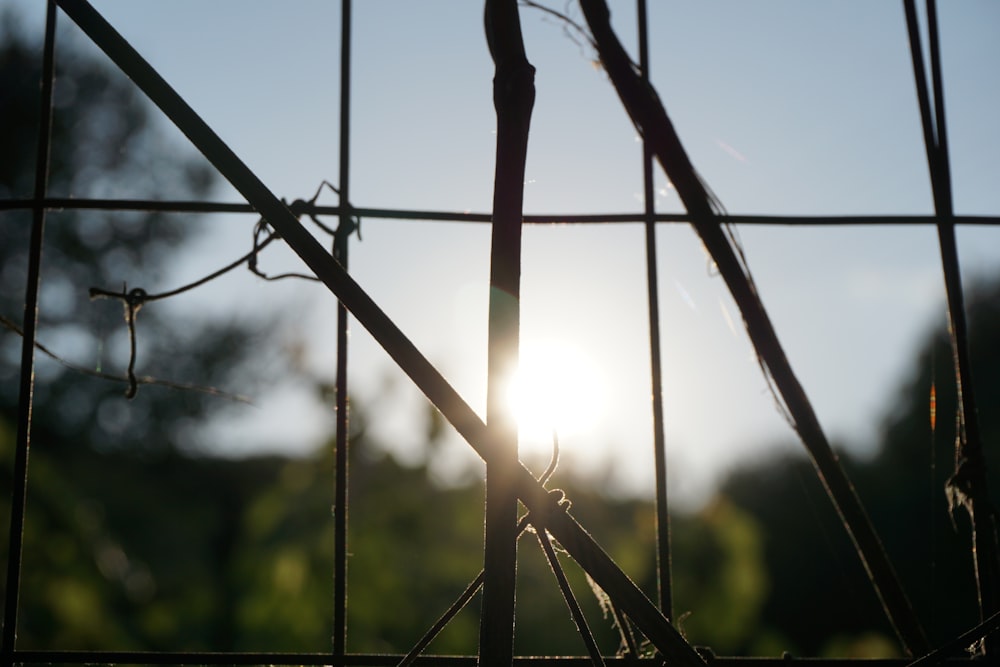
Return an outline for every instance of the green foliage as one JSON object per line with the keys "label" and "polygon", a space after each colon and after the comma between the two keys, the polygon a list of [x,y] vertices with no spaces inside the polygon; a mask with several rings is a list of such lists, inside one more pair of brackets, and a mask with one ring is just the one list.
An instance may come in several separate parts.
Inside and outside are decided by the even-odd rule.
{"label": "green foliage", "polygon": [[321,650],[327,647],[331,633],[330,620],[333,614],[332,578],[334,546],[331,516],[333,477],[332,460],[326,458],[319,460],[267,461],[277,473],[272,483],[248,494],[244,509],[237,521],[240,538],[231,556],[232,564],[227,569],[231,589],[238,600],[234,606],[235,644],[250,650]]}
{"label": "green foliage", "polygon": [[[331,511],[334,469],[331,443],[315,456],[301,459],[257,458],[226,460],[167,455],[139,460],[120,452],[98,453],[85,449],[58,463],[44,454],[33,456],[19,639],[21,648],[329,651],[332,613],[333,532]],[[482,568],[482,484],[444,489],[435,486],[425,465],[404,466],[366,439],[362,432],[351,444],[351,509],[349,542],[349,650],[360,652],[406,652]],[[521,653],[582,653],[584,649],[533,534],[525,533],[520,544],[517,644]],[[568,494],[579,498],[579,514],[639,581],[653,581],[651,542],[633,539],[636,534],[651,537],[649,505],[645,501],[602,499],[596,493],[565,484]],[[478,598],[449,625],[429,650],[438,653],[475,653],[478,639]],[[577,566],[563,562],[605,651],[614,652],[619,638]],[[9,484],[11,451],[4,451],[4,483]],[[591,518],[588,507],[601,508]]]}
{"label": "green foliage", "polygon": [[[424,467],[407,468],[390,457],[365,450],[367,443],[358,443],[350,474],[349,590],[349,649],[367,652],[406,651],[475,577],[482,565],[482,492],[479,488],[433,489]],[[439,641],[439,651],[468,652],[478,635],[478,620],[466,616]]]}
{"label": "green foliage", "polygon": [[[20,646],[72,646],[82,648],[95,648],[114,642],[125,648],[136,647],[119,615],[120,604],[127,595],[126,581],[120,577],[123,554],[115,543],[108,538],[98,512],[91,505],[75,503],[71,480],[66,478],[44,458],[39,458],[32,467],[33,490],[27,510],[23,547],[22,600],[18,622]],[[13,458],[13,430],[5,423],[0,421],[0,454],[4,464],[0,473],[4,488],[11,488],[11,462]],[[5,535],[10,511],[9,494],[4,494]],[[8,560],[4,541],[3,561]]]}
{"label": "green foliage", "polygon": [[673,553],[675,608],[679,625],[688,640],[696,645],[709,646],[718,653],[726,655],[740,654],[755,646],[758,619],[768,586],[763,560],[763,547],[759,527],[753,517],[735,506],[725,498],[717,498],[697,514],[675,522]]}

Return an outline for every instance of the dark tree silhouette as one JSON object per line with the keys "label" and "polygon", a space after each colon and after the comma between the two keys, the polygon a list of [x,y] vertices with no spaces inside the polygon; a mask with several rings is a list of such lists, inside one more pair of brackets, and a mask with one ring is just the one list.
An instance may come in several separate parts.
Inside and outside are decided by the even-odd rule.
{"label": "dark tree silhouette", "polygon": [[[112,301],[91,301],[87,290],[92,286],[113,289],[154,286],[193,231],[192,220],[181,215],[127,211],[70,210],[49,212],[46,224],[37,340],[71,362],[123,377],[129,354],[122,307]],[[202,159],[165,139],[140,94],[124,76],[67,43],[68,35],[61,35],[55,87],[49,194],[54,197],[199,198],[209,191],[215,176]],[[75,448],[81,440],[104,450],[127,446],[149,450],[173,447],[173,429],[164,427],[180,417],[205,413],[208,399],[203,394],[150,386],[128,405],[121,399],[126,385],[72,372],[40,353],[34,403],[33,442],[38,445]],[[7,13],[0,28],[0,125],[6,129],[4,158],[0,163],[0,197],[25,199],[33,193],[39,117],[41,45],[28,41],[17,20]],[[225,370],[236,359],[249,332],[231,325],[165,321],[162,309],[149,305],[139,315],[140,374],[196,385],[223,385]],[[21,324],[30,212],[9,211],[0,216],[0,313],[7,323],[0,347],[0,411],[10,422],[17,404],[20,340],[10,327]],[[170,401],[158,400],[169,392]]]}
{"label": "dark tree silhouette", "polygon": [[[930,334],[885,418],[880,446],[871,459],[840,455],[935,646],[977,625],[978,617],[968,521],[963,511],[950,512],[944,486],[955,469],[955,382],[948,332],[942,327]],[[751,465],[731,475],[721,492],[758,519],[765,533],[765,557],[771,589],[759,622],[790,640],[789,649],[808,655],[821,653],[837,635],[857,638],[869,633],[892,635],[850,544],[809,463],[801,456],[788,456]],[[1000,282],[983,283],[969,291],[970,347],[981,408],[980,418],[993,496],[1000,483],[1000,414],[993,408],[1000,403],[1000,354],[995,343],[1000,333]],[[930,411],[930,388],[935,387],[936,417],[933,432]]]}

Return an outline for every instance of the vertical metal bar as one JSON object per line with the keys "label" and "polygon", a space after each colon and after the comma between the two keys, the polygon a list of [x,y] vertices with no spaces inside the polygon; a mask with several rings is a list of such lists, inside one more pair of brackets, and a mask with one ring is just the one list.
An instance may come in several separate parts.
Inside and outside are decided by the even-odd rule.
{"label": "vertical metal bar", "polygon": [[935,0],[927,0],[927,12],[932,88],[933,92],[936,145],[934,169],[937,173],[938,192],[934,194],[940,198],[939,204],[942,210],[937,213],[946,215],[950,219],[953,214],[953,203],[948,148],[940,54],[939,35]]}
{"label": "vertical metal bar", "polygon": [[519,465],[518,450],[518,428],[506,399],[509,380],[518,363],[520,314],[521,238],[523,218],[523,194],[529,126],[534,100],[534,69],[526,58],[516,0],[487,0],[485,7],[485,29],[488,46],[495,64],[493,92],[497,123],[495,174],[492,219],[488,345],[487,426],[496,438],[497,450],[486,462],[486,489],[483,602],[480,631],[480,665],[509,666],[513,659],[514,618],[517,540],[517,494],[514,482]]}
{"label": "vertical metal bar", "polygon": [[[653,158],[651,148],[644,137],[643,145],[644,216],[650,346],[654,440],[654,457],[656,496],[657,566],[659,605],[661,610],[668,619],[673,618],[670,525],[667,480],[667,466],[665,450],[664,415],[662,397],[662,369],[661,358],[655,216],[655,203],[653,189]],[[645,0],[637,0],[640,66],[642,81],[649,83],[648,24],[647,4]]]}
{"label": "vertical metal bar", "polygon": [[[939,190],[935,197],[939,209],[937,213],[942,220],[938,226],[939,238],[944,265],[954,350],[955,362],[958,372],[960,407],[962,411],[962,425],[965,431],[962,435],[962,442],[978,450],[982,447],[972,376],[972,367],[967,345],[968,337],[960,269],[955,232],[953,203],[948,148],[936,7],[935,0],[928,0],[928,22],[931,69],[936,125],[937,146],[935,150],[937,178]],[[984,617],[992,615],[996,610],[995,605]],[[988,597],[996,597],[992,591]]]}
{"label": "vertical metal bar", "polygon": [[[988,489],[985,460],[980,433],[969,352],[967,326],[955,229],[945,113],[936,6],[935,0],[927,0],[927,21],[933,102],[928,91],[914,0],[905,0],[904,5],[936,215],[948,309],[959,417],[955,473],[947,483],[949,496],[962,499],[972,525],[972,547],[981,621],[994,614],[1000,604],[1000,546],[997,541]],[[986,647],[992,653],[993,644]]]}
{"label": "vertical metal bar", "polygon": [[[346,651],[347,580],[348,452],[349,429],[347,363],[348,357],[348,312],[343,302],[338,300],[337,315],[336,421],[335,460],[336,469],[334,509],[335,552],[334,573],[334,607],[333,651],[338,663],[342,662]],[[342,0],[341,36],[339,168],[340,230],[349,230],[352,223],[349,200],[350,93],[351,17],[351,0]],[[338,234],[334,250],[335,257],[346,271],[348,267],[349,233]]]}
{"label": "vertical metal bar", "polygon": [[34,351],[38,314],[38,298],[40,281],[43,237],[46,212],[43,203],[46,196],[50,154],[54,76],[56,10],[54,0],[48,0],[41,77],[41,93],[33,209],[33,219],[29,243],[29,262],[25,292],[16,443],[8,547],[8,561],[2,635],[0,639],[0,663],[5,667],[12,665],[15,646],[23,546],[34,373]]}

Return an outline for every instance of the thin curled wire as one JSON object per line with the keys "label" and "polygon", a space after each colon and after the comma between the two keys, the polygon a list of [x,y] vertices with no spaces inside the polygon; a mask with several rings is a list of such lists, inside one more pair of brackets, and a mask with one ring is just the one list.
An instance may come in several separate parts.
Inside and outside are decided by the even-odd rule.
{"label": "thin curled wire", "polygon": [[[185,383],[174,382],[146,376],[140,376],[135,378],[137,384],[145,384],[163,386],[169,388],[202,393],[243,403],[252,404],[251,399],[246,396],[224,391],[217,388]],[[36,340],[34,344],[35,349],[71,371],[104,380],[128,383],[128,378],[92,369],[69,361],[52,350],[42,343]],[[15,323],[0,314],[0,325],[18,335],[23,336],[23,330]]]}
{"label": "thin curled wire", "polygon": [[[129,337],[130,353],[126,374],[128,386],[125,393],[127,400],[136,396],[140,382],[135,373],[137,353],[137,340],[136,325],[138,312],[147,302],[165,299],[179,295],[204,285],[245,264],[252,273],[268,281],[274,281],[289,278],[318,281],[315,276],[292,272],[271,276],[259,268],[258,258],[261,251],[281,235],[269,228],[266,219],[260,218],[254,227],[252,234],[252,249],[238,259],[195,281],[169,291],[151,294],[140,288],[129,289],[124,282],[120,292],[94,287],[89,288],[90,300],[108,298],[120,300],[124,308],[124,315]],[[324,179],[310,200],[295,199],[288,207],[296,218],[306,215],[322,230],[334,238],[333,250],[335,256],[351,234],[356,232],[361,240],[360,219],[355,216],[347,216],[335,230],[321,222],[313,211],[324,186],[340,196],[339,190]]]}

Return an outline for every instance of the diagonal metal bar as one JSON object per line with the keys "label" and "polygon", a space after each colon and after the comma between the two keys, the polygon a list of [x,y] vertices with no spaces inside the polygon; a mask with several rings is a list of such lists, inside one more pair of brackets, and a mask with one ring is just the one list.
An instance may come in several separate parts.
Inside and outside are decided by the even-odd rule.
{"label": "diagonal metal bar", "polygon": [[32,406],[34,383],[34,360],[43,241],[46,211],[42,204],[47,192],[50,158],[53,91],[55,68],[56,9],[53,1],[49,0],[47,7],[41,76],[41,94],[34,193],[33,219],[29,241],[29,255],[23,314],[23,326],[14,468],[12,481],[7,566],[2,636],[0,636],[0,664],[9,667],[14,661],[23,546],[23,534],[26,506]]}
{"label": "diagonal metal bar", "polygon": [[483,601],[480,630],[480,665],[509,666],[513,658],[517,533],[517,498],[512,478],[518,464],[518,428],[506,400],[507,384],[518,363],[519,351],[521,254],[524,179],[530,121],[534,100],[534,69],[527,59],[521,31],[517,0],[486,0],[484,25],[488,47],[495,64],[493,96],[497,122],[491,253],[488,330],[488,351],[487,424],[496,435],[498,450],[486,463],[486,492]]}
{"label": "diagonal metal bar", "polygon": [[955,657],[968,652],[969,647],[980,641],[987,641],[1000,631],[1000,611],[981,622],[975,627],[950,640],[930,653],[905,665],[905,667],[931,667],[935,665],[963,662],[968,664],[969,660]]}
{"label": "diagonal metal bar", "polygon": [[[483,459],[491,458],[497,448],[495,435],[447,381],[368,295],[320,245],[283,204],[134,49],[86,0],[55,0],[70,17],[192,142],[220,172],[282,236],[293,250],[375,338],[397,364]],[[559,502],[562,494],[550,495],[522,464],[514,473],[514,484],[519,498],[566,550],[619,605],[668,661],[681,666],[705,665],[700,656]]]}
{"label": "diagonal metal bar", "polygon": [[587,621],[570,585],[553,547],[549,536],[543,528],[538,528],[535,532],[541,548],[556,579],[561,592],[568,607],[577,630],[583,640],[593,664],[601,667],[605,665],[602,655]]}
{"label": "diagonal metal bar", "polygon": [[968,342],[967,325],[955,229],[937,20],[936,3],[932,0],[927,1],[927,17],[933,97],[929,94],[914,0],[903,0],[935,210],[948,308],[950,337],[955,374],[959,431],[956,444],[956,472],[947,482],[948,497],[961,500],[972,524],[973,560],[977,586],[980,621],[996,613],[1000,604],[1000,547],[997,540],[995,513],[989,496],[984,453],[978,419]]}
{"label": "diagonal metal bar", "polygon": [[[458,613],[463,609],[483,585],[485,575],[483,569],[478,574],[451,606],[442,614],[395,667],[404,667],[413,663],[426,648]],[[538,480],[540,484],[544,485],[554,471],[557,463],[558,447],[558,441],[554,441],[554,455],[552,461],[547,469]],[[516,536],[518,540],[530,524],[531,513],[523,515],[518,521],[516,528]]]}
{"label": "diagonal metal bar", "polygon": [[[414,662],[418,657],[447,625],[468,603],[482,587],[485,576],[484,570],[480,570],[478,574],[454,602],[437,620],[418,641],[410,651],[394,667],[406,667]],[[517,539],[524,532],[529,524],[530,514],[526,514],[517,522]]]}
{"label": "diagonal metal bar", "polygon": [[483,585],[484,573],[481,569],[479,573],[456,600],[428,630],[408,653],[394,667],[406,667],[414,663],[420,655],[426,648],[458,613],[470,602]]}
{"label": "diagonal metal bar", "polygon": [[663,106],[652,87],[640,78],[611,26],[609,9],[603,0],[579,0],[605,68],[635,126],[650,144],[658,160],[674,185],[692,219],[692,225],[715,262],[742,314],[747,330],[758,356],[773,380],[828,493],[852,539],[887,614],[906,650],[917,655],[924,653],[928,646],[923,630],[860,500],[828,442],[808,398],[794,373],[749,275],[741,255],[731,244],[717,215],[717,203],[695,171]]}

